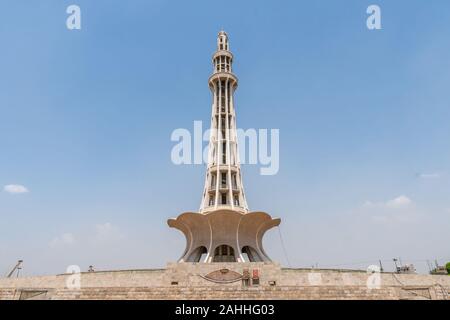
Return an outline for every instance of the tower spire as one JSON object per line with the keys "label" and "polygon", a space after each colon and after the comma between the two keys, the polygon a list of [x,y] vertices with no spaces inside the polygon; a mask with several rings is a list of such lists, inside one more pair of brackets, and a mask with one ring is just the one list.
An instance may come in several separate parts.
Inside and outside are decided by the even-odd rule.
{"label": "tower spire", "polygon": [[229,209],[245,212],[249,212],[243,186],[239,159],[236,126],[236,116],[234,102],[234,93],[238,85],[238,80],[232,71],[233,56],[229,49],[229,42],[227,33],[224,31],[219,31],[217,39],[217,50],[213,56],[213,73],[209,79],[209,86],[213,96],[212,107],[211,130],[209,145],[208,161],[205,184],[200,208],[200,212],[203,213],[220,208]]}
{"label": "tower spire", "polygon": [[219,33],[218,35],[217,42],[217,51],[223,51],[221,50],[229,51],[228,36],[226,32],[222,29]]}

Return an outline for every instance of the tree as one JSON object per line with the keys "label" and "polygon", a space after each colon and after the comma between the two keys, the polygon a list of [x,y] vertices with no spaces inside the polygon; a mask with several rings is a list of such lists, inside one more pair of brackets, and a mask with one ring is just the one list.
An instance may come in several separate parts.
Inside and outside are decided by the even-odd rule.
{"label": "tree", "polygon": [[446,265],[446,269],[449,275],[450,275],[450,263],[449,261]]}

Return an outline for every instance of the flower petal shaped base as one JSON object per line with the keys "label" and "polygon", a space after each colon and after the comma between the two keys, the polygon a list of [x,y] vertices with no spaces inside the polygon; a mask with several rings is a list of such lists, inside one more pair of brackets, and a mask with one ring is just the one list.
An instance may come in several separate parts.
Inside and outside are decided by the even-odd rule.
{"label": "flower petal shaped base", "polygon": [[221,209],[202,214],[202,213],[187,212],[182,214],[175,219],[168,219],[168,226],[178,229],[185,235],[187,243],[185,251],[179,261],[180,262],[254,262],[270,262],[271,260],[264,251],[262,243],[262,239],[266,231],[280,224],[281,220],[280,218],[273,219],[269,214],[262,212],[240,213],[242,212],[226,209]]}

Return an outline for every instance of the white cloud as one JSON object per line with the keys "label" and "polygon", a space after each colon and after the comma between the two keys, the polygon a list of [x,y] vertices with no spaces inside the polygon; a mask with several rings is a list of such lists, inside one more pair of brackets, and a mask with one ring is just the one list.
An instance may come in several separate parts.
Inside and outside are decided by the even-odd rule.
{"label": "white cloud", "polygon": [[390,224],[395,223],[410,223],[417,222],[421,217],[421,215],[417,213],[413,205],[413,201],[408,197],[404,195],[402,195],[393,199],[383,202],[374,202],[368,201],[363,204],[363,208],[368,210],[368,212],[372,221],[378,223]]}
{"label": "white cloud", "polygon": [[120,241],[124,239],[124,236],[120,229],[108,222],[96,225],[92,233],[92,228],[90,233],[82,232],[77,236],[75,237],[73,233],[65,233],[52,239],[49,244],[51,248],[58,248],[70,246],[77,244],[78,247],[93,246],[101,245],[104,246],[114,246]]}
{"label": "white cloud", "polygon": [[73,245],[75,242],[75,238],[72,233],[65,233],[60,236],[56,237],[50,242],[50,246],[53,247],[58,247],[68,245]]}
{"label": "white cloud", "polygon": [[406,196],[403,195],[391,200],[389,200],[386,204],[386,205],[388,208],[392,208],[394,209],[407,207],[411,205],[412,203],[411,199]]}
{"label": "white cloud", "polygon": [[120,240],[124,237],[122,233],[120,232],[119,228],[115,226],[108,222],[107,222],[103,224],[96,225],[95,229],[96,231],[95,236],[94,238],[96,242],[101,243],[113,242],[119,240]]}
{"label": "white cloud", "polygon": [[439,173],[420,173],[422,174],[418,174],[418,177],[422,179],[437,179],[441,177],[441,174]]}
{"label": "white cloud", "polygon": [[5,185],[3,189],[4,191],[9,193],[12,194],[17,194],[28,193],[29,191],[25,186],[16,184],[11,184],[9,185]]}
{"label": "white cloud", "polygon": [[368,208],[378,208],[397,209],[409,207],[413,203],[411,199],[405,195],[401,195],[401,196],[385,202],[378,202],[366,201],[363,205],[363,207]]}

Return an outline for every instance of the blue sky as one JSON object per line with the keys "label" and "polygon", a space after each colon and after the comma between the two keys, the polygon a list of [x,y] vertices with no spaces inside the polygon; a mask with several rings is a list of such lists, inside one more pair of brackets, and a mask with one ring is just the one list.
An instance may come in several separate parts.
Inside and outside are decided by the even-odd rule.
{"label": "blue sky", "polygon": [[[20,257],[25,260],[25,274],[61,273],[71,264],[79,264],[84,271],[91,263],[99,269],[160,267],[177,259],[184,249],[184,236],[166,225],[166,219],[199,207],[204,179],[204,166],[175,166],[170,159],[172,131],[177,128],[192,128],[194,119],[209,123],[211,99],[207,84],[217,33],[222,27],[228,32],[235,57],[234,69],[241,83],[235,95],[239,128],[280,128],[280,172],[273,176],[260,176],[258,166],[243,165],[244,182],[250,209],[265,211],[282,218],[281,230],[289,259],[285,259],[277,230],[269,232],[265,242],[269,255],[284,265],[363,267],[382,258],[387,269],[392,268],[391,258],[399,256],[426,272],[426,259],[449,261],[450,191],[450,103],[448,97],[450,78],[450,49],[448,25],[450,10],[449,1],[283,1],[227,1],[227,6],[211,1],[49,1],[2,0],[0,4],[0,188],[0,274],[6,273]],[[70,31],[65,26],[67,6],[75,3],[82,8],[82,30]],[[366,8],[376,2],[382,9],[382,30],[370,31],[366,28]],[[3,190],[3,185],[19,184],[28,188],[28,193],[12,194]]]}

